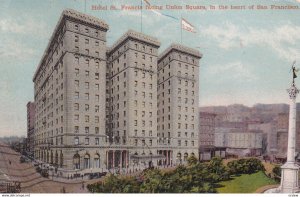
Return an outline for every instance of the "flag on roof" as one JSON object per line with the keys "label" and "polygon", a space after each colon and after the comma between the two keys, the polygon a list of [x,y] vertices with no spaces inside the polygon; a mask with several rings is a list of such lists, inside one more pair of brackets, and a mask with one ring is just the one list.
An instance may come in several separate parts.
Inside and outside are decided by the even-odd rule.
{"label": "flag on roof", "polygon": [[181,25],[182,29],[183,29],[190,32],[195,33],[196,33],[196,30],[194,26],[185,19],[183,18],[181,18]]}

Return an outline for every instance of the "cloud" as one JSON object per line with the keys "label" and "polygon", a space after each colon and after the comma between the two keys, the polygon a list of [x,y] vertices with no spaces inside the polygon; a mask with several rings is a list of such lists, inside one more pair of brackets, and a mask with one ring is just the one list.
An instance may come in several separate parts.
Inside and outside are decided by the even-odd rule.
{"label": "cloud", "polygon": [[37,51],[36,50],[32,48],[27,46],[21,42],[18,42],[18,41],[11,38],[7,39],[5,39],[3,40],[1,45],[0,46],[0,56],[2,60],[13,60],[14,62],[17,61],[25,61],[29,60],[33,57],[37,55]]}
{"label": "cloud", "polygon": [[298,46],[296,48],[296,43],[300,42],[300,26],[288,24],[267,29],[261,29],[250,27],[243,29],[231,23],[227,23],[222,26],[211,25],[207,28],[202,30],[201,33],[202,35],[210,37],[215,40],[220,48],[227,50],[234,48],[251,46],[255,46],[268,47],[272,49],[281,58],[292,62],[295,58],[300,56],[300,50]]}
{"label": "cloud", "polygon": [[21,16],[21,15],[17,18],[1,18],[0,21],[0,32],[3,33],[26,35],[38,36],[44,38],[48,36],[49,36],[49,31],[47,31],[47,24],[41,20],[37,20],[32,18],[33,17]]}
{"label": "cloud", "polygon": [[[233,80],[237,81],[241,80],[244,82],[248,82],[252,81],[257,80],[257,76],[250,70],[251,66],[249,65],[247,65],[239,61],[235,62],[233,62],[225,64],[219,65],[212,65],[208,67],[207,73],[208,75],[217,76],[215,75],[229,76],[231,80]],[[228,79],[224,77],[220,77],[219,80],[228,80]]]}

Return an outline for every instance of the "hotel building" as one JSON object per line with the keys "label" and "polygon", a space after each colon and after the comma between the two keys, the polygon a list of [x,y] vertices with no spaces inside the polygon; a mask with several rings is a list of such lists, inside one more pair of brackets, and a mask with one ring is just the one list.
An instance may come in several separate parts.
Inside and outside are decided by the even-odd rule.
{"label": "hotel building", "polygon": [[198,156],[198,133],[199,61],[202,55],[196,50],[180,45],[172,45],[159,56],[158,51],[161,43],[155,38],[131,30],[127,32],[108,49],[106,42],[106,33],[108,29],[108,25],[100,19],[72,10],[65,10],[62,14],[42,58],[34,75],[35,126],[34,139],[35,143],[34,154],[35,158],[41,162],[53,165],[62,176],[79,176],[83,174],[106,171],[123,173],[155,166],[162,166],[175,165],[186,162],[188,156],[193,155]]}

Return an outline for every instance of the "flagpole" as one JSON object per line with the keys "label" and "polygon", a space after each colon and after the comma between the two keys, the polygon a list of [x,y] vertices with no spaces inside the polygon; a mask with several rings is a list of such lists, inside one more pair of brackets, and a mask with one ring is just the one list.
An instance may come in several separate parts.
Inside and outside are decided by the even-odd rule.
{"label": "flagpole", "polygon": [[143,7],[143,2],[142,1],[144,0],[141,0],[141,33],[143,33],[143,28],[142,24],[143,22],[142,17],[143,11],[142,13],[143,8],[142,5]]}
{"label": "flagpole", "polygon": [[181,13],[180,23],[181,37],[181,45],[182,43],[182,15]]}

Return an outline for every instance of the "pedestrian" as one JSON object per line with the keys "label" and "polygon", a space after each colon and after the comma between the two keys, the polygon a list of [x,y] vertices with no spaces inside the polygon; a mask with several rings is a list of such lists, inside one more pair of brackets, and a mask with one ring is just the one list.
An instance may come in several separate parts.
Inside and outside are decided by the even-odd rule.
{"label": "pedestrian", "polygon": [[84,191],[84,183],[82,183],[82,188]]}

